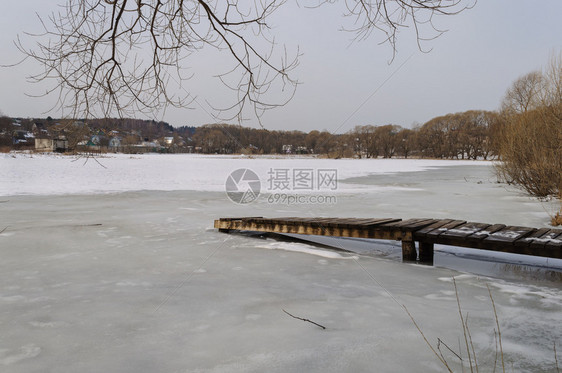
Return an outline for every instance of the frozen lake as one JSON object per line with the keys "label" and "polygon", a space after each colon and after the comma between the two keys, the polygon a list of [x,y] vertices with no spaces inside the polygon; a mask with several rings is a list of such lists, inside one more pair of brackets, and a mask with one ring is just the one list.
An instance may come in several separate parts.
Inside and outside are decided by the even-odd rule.
{"label": "frozen lake", "polygon": [[[0,155],[0,323],[0,371],[13,372],[439,372],[446,370],[429,349],[402,306],[408,310],[436,349],[438,338],[463,357],[467,357],[452,278],[456,279],[464,317],[468,313],[468,324],[481,371],[493,371],[496,350],[494,313],[486,285],[490,288],[497,309],[507,370],[517,372],[556,372],[553,344],[562,351],[562,261],[472,252],[456,248],[436,247],[435,267],[401,263],[400,243],[348,241],[343,245],[354,253],[339,252],[309,245],[218,233],[212,227],[214,218],[234,216],[436,217],[540,227],[547,226],[553,205],[535,200],[496,181],[491,163],[412,160],[339,160],[224,157],[185,155],[110,156],[97,161],[55,156],[18,155]],[[337,170],[337,189],[288,190],[289,194],[335,196],[329,203],[270,203],[267,197],[276,192],[269,186],[271,170],[298,170]],[[231,171],[241,168],[252,168],[262,181],[262,193],[256,201],[243,205],[232,203],[226,195],[224,184]],[[454,371],[462,371],[459,360],[441,344],[441,350]],[[326,326],[326,330],[290,317],[283,310]]]}

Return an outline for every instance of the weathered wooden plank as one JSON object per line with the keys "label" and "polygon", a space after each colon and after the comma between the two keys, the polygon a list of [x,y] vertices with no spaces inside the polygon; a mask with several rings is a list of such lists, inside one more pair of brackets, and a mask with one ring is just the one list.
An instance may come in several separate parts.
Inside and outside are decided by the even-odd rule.
{"label": "weathered wooden plank", "polygon": [[340,223],[338,219],[332,219],[326,218],[324,219],[318,219],[318,220],[311,223],[311,227],[316,227],[327,230],[336,228],[337,229],[347,229],[346,225]]}
{"label": "weathered wooden plank", "polygon": [[[360,224],[374,220],[371,218],[346,218],[345,221],[351,223],[356,224]],[[338,220],[342,220],[344,219],[340,219]]]}
{"label": "weathered wooden plank", "polygon": [[406,228],[406,227],[414,225],[421,222],[425,222],[432,219],[408,219],[406,220],[384,223],[376,226],[375,229],[394,231],[398,230],[401,231],[405,231],[412,232],[413,230],[414,229],[410,229]]}
{"label": "weathered wooden plank", "polygon": [[338,219],[338,224],[339,224],[348,228],[353,228],[373,220],[374,219],[362,218],[364,219],[352,218],[345,218],[343,219]]}
{"label": "weathered wooden plank", "polygon": [[242,221],[240,220],[228,220],[224,221],[220,220],[216,220],[215,223],[215,228],[222,229],[240,229],[241,224],[242,226]]}
{"label": "weathered wooden plank", "polygon": [[311,221],[315,220],[312,218],[294,217],[290,217],[288,218],[279,218],[267,219],[267,221],[276,223],[277,224],[281,223],[288,224],[295,224],[306,223],[307,221]]}
{"label": "weathered wooden plank", "polygon": [[317,218],[314,218],[314,221],[324,222],[335,223],[340,222],[338,221],[342,219],[337,218],[325,217],[321,217]]}
{"label": "weathered wooden plank", "polygon": [[547,232],[541,237],[540,236],[540,240],[544,240],[547,241],[553,239],[560,239],[562,235],[562,229],[556,229],[552,228]]}
{"label": "weathered wooden plank", "polygon": [[417,222],[414,222],[410,224],[402,226],[403,229],[410,231],[415,231],[431,225],[439,221],[440,220],[434,219],[423,219]]}
{"label": "weathered wooden plank", "polygon": [[301,221],[308,222],[316,223],[320,223],[331,224],[336,223],[341,219],[331,218],[302,218],[301,220],[297,220],[297,222]]}
{"label": "weathered wooden plank", "polygon": [[472,235],[489,227],[491,225],[489,224],[472,222],[468,222],[446,230],[439,235],[434,237],[433,242],[441,244],[468,247],[472,246],[468,242],[467,237]]}
{"label": "weathered wooden plank", "polygon": [[255,219],[263,219],[263,216],[243,216],[245,217],[235,218],[220,218],[219,220],[227,221],[228,220],[238,220]]}
{"label": "weathered wooden plank", "polygon": [[504,244],[508,243],[513,245],[515,241],[525,237],[532,233],[537,229],[528,227],[514,226],[508,226],[500,230],[490,234],[483,240],[485,244],[497,244],[499,243]]}
{"label": "weathered wooden plank", "polygon": [[368,227],[375,226],[387,223],[397,222],[402,220],[403,219],[393,218],[385,218],[383,219],[372,219],[369,221],[360,224],[358,225]]}
{"label": "weathered wooden plank", "polygon": [[[507,252],[517,254],[537,256],[562,259],[562,240],[556,242],[551,239],[543,246],[532,247],[531,245],[516,245],[507,241],[496,241],[482,240],[481,243],[480,248],[487,250]],[[522,237],[522,239],[533,234],[538,230],[531,228],[526,229],[532,229],[528,234]],[[552,244],[552,246],[548,245]]]}
{"label": "weathered wooden plank", "polygon": [[339,218],[315,218],[310,221],[310,223],[308,222],[306,223],[312,225],[310,226],[320,227],[324,227],[329,228],[338,227],[342,226]]}
{"label": "weathered wooden plank", "polygon": [[343,228],[354,228],[358,226],[361,223],[368,221],[369,219],[363,218],[365,219],[351,218],[346,218],[344,219],[340,219],[335,223],[337,224]]}
{"label": "weathered wooden plank", "polygon": [[454,229],[454,228],[466,223],[466,221],[464,220],[453,220],[453,221],[438,228],[432,230],[426,233],[426,237],[434,239],[441,234],[449,230],[450,229]]}
{"label": "weathered wooden plank", "polygon": [[449,229],[441,234],[440,236],[461,237],[466,237],[470,235],[474,234],[487,228],[490,227],[490,224],[481,223],[473,222],[469,222],[464,224],[463,224],[453,228]]}
{"label": "weathered wooden plank", "polygon": [[426,237],[427,233],[433,230],[441,227],[454,221],[453,219],[443,219],[439,220],[435,223],[428,226],[415,231],[414,236],[416,240],[422,239]]}
{"label": "weathered wooden plank", "polygon": [[[299,217],[289,220],[290,221],[288,222],[295,223],[300,223],[298,224],[304,223],[306,223],[304,224],[314,222],[319,218],[313,217]],[[273,219],[279,222],[285,222],[289,221],[286,219]]]}
{"label": "weathered wooden plank", "polygon": [[507,226],[503,224],[494,224],[484,229],[467,236],[467,240],[473,242],[477,242],[486,238],[491,234],[492,234],[505,228]]}
{"label": "weathered wooden plank", "polygon": [[546,242],[544,246],[545,250],[555,250],[562,251],[562,230],[552,230],[555,231],[560,231],[560,232],[557,236],[553,236]]}
{"label": "weathered wooden plank", "polygon": [[[529,245],[521,247],[516,246],[516,250],[522,250],[522,254],[546,257],[562,259],[562,230],[554,230],[550,229],[540,237],[535,237]],[[535,232],[531,234],[536,236]]]}
{"label": "weathered wooden plank", "polygon": [[308,227],[312,225],[316,219],[317,218],[308,218],[297,217],[289,219],[282,218],[270,219],[266,219],[268,220],[263,222],[266,224],[277,224],[288,225],[297,226]]}
{"label": "weathered wooden plank", "polygon": [[562,230],[558,229],[548,229],[550,230],[543,235],[543,236],[533,239],[531,243],[530,244],[531,249],[536,250],[540,250],[544,249],[549,242],[553,240],[556,241],[557,237],[558,237],[562,238]]}
{"label": "weathered wooden plank", "polygon": [[[542,228],[537,230],[525,237],[518,240],[514,242],[514,245],[520,247],[524,247],[531,246],[531,243],[533,243],[535,239],[538,239],[549,232],[551,228]],[[539,246],[544,246],[544,241],[543,243]]]}
{"label": "weathered wooden plank", "polygon": [[421,221],[428,220],[425,218],[417,218],[413,219],[408,219],[396,222],[388,223],[384,224],[384,226],[391,227],[399,228],[404,227]]}
{"label": "weathered wooden plank", "polygon": [[361,224],[369,221],[370,219],[344,218],[346,219],[339,219],[336,223],[337,227],[339,227],[343,229],[360,229],[361,227],[360,223]]}

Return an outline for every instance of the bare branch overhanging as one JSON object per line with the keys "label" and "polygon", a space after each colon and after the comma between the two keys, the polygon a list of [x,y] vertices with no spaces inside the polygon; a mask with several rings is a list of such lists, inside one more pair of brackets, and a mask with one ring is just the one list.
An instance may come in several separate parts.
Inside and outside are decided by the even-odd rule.
{"label": "bare branch overhanging", "polygon": [[[248,106],[258,118],[267,110],[286,104],[293,96],[299,82],[290,75],[298,64],[299,51],[289,52],[284,45],[278,45],[270,34],[269,23],[270,16],[287,0],[68,0],[63,8],[46,19],[40,19],[44,32],[40,35],[33,35],[39,40],[34,48],[26,48],[19,38],[17,44],[21,51],[44,66],[42,72],[30,78],[35,82],[50,81],[54,85],[44,94],[59,93],[57,107],[73,117],[126,116],[142,112],[150,115],[169,106],[188,107],[197,95],[184,85],[194,75],[188,71],[193,66],[195,54],[206,48],[219,51],[231,69],[216,74],[226,87],[234,91],[233,100],[223,107],[214,107],[216,116],[222,119],[240,119]],[[434,16],[456,14],[473,5],[472,0],[346,0],[346,15],[353,18],[354,27],[349,30],[354,33],[356,41],[366,39],[376,29],[385,35],[384,42],[389,43],[395,54],[398,31],[405,27],[413,27],[420,48],[420,41],[434,38],[443,33],[433,23]],[[321,0],[311,6],[320,6],[336,0]]]}

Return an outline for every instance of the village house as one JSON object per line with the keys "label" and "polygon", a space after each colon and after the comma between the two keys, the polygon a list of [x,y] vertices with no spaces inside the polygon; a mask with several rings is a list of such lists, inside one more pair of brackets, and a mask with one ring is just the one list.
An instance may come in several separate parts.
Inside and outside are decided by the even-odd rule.
{"label": "village house", "polygon": [[35,147],[36,151],[49,152],[60,152],[62,153],[68,151],[69,146],[68,144],[68,140],[61,138],[51,139],[53,138],[47,138],[35,138]]}

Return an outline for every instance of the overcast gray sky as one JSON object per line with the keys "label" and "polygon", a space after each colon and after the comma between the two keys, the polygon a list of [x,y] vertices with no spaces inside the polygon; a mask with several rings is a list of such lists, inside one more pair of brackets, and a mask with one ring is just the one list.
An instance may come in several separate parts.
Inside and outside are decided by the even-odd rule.
{"label": "overcast gray sky", "polygon": [[[424,44],[432,52],[420,53],[411,32],[402,32],[399,36],[398,53],[391,65],[392,50],[386,45],[377,45],[382,36],[375,33],[368,41],[349,43],[353,35],[339,30],[346,21],[340,15],[342,8],[338,6],[325,6],[319,9],[298,8],[295,0],[290,1],[272,20],[273,31],[279,41],[293,48],[299,47],[303,56],[293,74],[301,83],[293,100],[284,107],[267,112],[261,120],[265,128],[309,131],[315,129],[343,133],[358,125],[381,125],[391,123],[409,127],[416,123],[422,124],[435,116],[474,109],[497,110],[505,91],[516,78],[546,65],[551,55],[562,52],[562,0],[548,0],[533,2],[526,0],[480,0],[475,7],[459,15],[439,18],[438,25],[449,31],[435,40]],[[34,98],[25,95],[41,93],[46,87],[27,83],[25,78],[39,67],[27,61],[20,66],[0,69],[0,109],[5,115],[27,117],[58,117],[60,113],[48,110],[55,104],[56,97]],[[0,64],[13,63],[21,58],[12,42],[22,32],[41,30],[35,13],[46,16],[64,0],[25,0],[4,2],[0,20]],[[164,113],[154,113],[154,119],[166,121],[175,126],[203,124],[217,122],[208,113],[207,101],[233,94],[227,90],[194,81],[189,88],[203,109],[196,104],[190,109],[169,109]],[[257,127],[257,120],[251,119],[242,125]]]}

